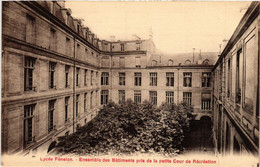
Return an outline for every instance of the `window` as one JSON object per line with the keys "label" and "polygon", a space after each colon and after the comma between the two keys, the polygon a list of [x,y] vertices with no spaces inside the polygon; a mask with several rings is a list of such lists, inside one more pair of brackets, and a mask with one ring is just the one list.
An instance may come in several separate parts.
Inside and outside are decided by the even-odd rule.
{"label": "window", "polygon": [[77,68],[76,71],[76,86],[80,86],[79,82],[80,68]]}
{"label": "window", "polygon": [[168,66],[173,66],[173,60],[169,59],[171,60],[168,60]]}
{"label": "window", "polygon": [[136,50],[139,51],[141,50],[141,44],[140,43],[136,43]]}
{"label": "window", "polygon": [[48,131],[50,132],[55,129],[54,120],[54,116],[55,104],[55,100],[51,100],[49,101],[48,116]]}
{"label": "window", "polygon": [[157,65],[157,61],[153,60],[152,62],[152,66],[156,66]]}
{"label": "window", "polygon": [[101,90],[101,105],[107,104],[108,102],[108,97],[109,93],[108,90]]}
{"label": "window", "polygon": [[201,109],[204,110],[211,110],[211,94],[209,93],[202,93],[201,100]]}
{"label": "window", "polygon": [[192,103],[192,93],[190,92],[183,92],[183,102],[189,105],[193,104]]}
{"label": "window", "polygon": [[33,131],[33,121],[35,105],[26,105],[28,106],[24,106],[24,142],[25,146],[31,142],[35,141],[34,140]]}
{"label": "window", "polygon": [[231,83],[232,81],[231,88],[231,97],[232,101],[235,101],[236,87],[236,53],[235,51],[232,55],[231,62],[232,60],[231,65],[231,74],[232,72],[231,76],[232,74]]}
{"label": "window", "polygon": [[79,58],[81,57],[81,51],[80,44],[77,44],[77,56],[76,54],[77,58]]}
{"label": "window", "polygon": [[98,80],[99,76],[97,71],[96,73],[96,77],[95,81],[97,86],[98,86]]}
{"label": "window", "polygon": [[56,51],[57,47],[57,41],[56,30],[55,30],[51,28],[50,29],[50,44],[49,49],[53,51]]}
{"label": "window", "polygon": [[92,106],[93,102],[93,91],[91,92],[90,101],[90,107],[92,110],[93,104]]}
{"label": "window", "polygon": [[119,93],[119,104],[123,104],[121,103],[125,102],[125,90],[120,90],[118,91]]}
{"label": "window", "polygon": [[203,61],[203,65],[209,65],[209,61],[210,60],[206,59]]}
{"label": "window", "polygon": [[71,56],[71,45],[70,38],[66,37],[66,42],[65,53],[67,56]]}
{"label": "window", "polygon": [[88,111],[87,110],[87,93],[85,93],[84,96],[84,112]]}
{"label": "window", "polygon": [[141,66],[141,57],[135,57],[136,68],[140,68]]}
{"label": "window", "polygon": [[232,85],[231,81],[232,83],[231,76],[232,78],[231,73],[231,61],[229,58],[228,63],[228,74],[227,78],[228,76],[228,81],[227,82],[228,86],[227,97],[230,97],[231,91],[231,83]]}
{"label": "window", "polygon": [[125,85],[125,80],[126,74],[124,73],[119,73],[119,85]]}
{"label": "window", "polygon": [[55,70],[56,63],[52,62],[50,62],[49,65],[49,78],[50,76],[49,83],[49,88],[54,89],[52,88],[56,88],[55,84],[54,84]]}
{"label": "window", "polygon": [[96,104],[94,105],[98,106],[98,90],[96,90],[95,98]]}
{"label": "window", "polygon": [[80,31],[80,26],[81,25],[77,24],[77,33],[81,32]]}
{"label": "window", "polygon": [[190,60],[186,60],[185,63],[185,65],[190,65],[191,63],[191,61]]}
{"label": "window", "polygon": [[33,87],[33,73],[35,60],[33,58],[29,57],[25,57],[24,72],[24,91],[35,90],[35,87]]}
{"label": "window", "polygon": [[36,37],[36,29],[35,18],[27,14],[26,21],[26,42],[31,43],[35,43]]}
{"label": "window", "polygon": [[87,86],[87,74],[88,70],[86,69],[85,68],[84,75],[84,86]]}
{"label": "window", "polygon": [[150,73],[150,86],[157,86],[157,73]]}
{"label": "window", "polygon": [[134,90],[134,103],[139,104],[141,103],[141,90]]}
{"label": "window", "polygon": [[210,83],[211,73],[209,72],[203,72],[202,75],[202,87],[210,87]]}
{"label": "window", "polygon": [[76,94],[76,117],[78,117],[79,113],[79,95],[80,97],[79,93],[77,96]]}
{"label": "window", "polygon": [[69,106],[69,96],[67,97],[65,97],[65,122],[69,121],[68,120],[68,116]]}
{"label": "window", "polygon": [[183,85],[185,87],[191,87],[192,85],[192,73],[188,72],[190,73],[183,73],[184,78]]}
{"label": "window", "polygon": [[157,105],[157,91],[149,91],[150,98],[149,98],[151,103],[154,105]]}
{"label": "window", "polygon": [[174,102],[174,92],[172,91],[166,91],[166,103],[169,104],[173,104]]}
{"label": "window", "polygon": [[135,86],[141,86],[142,80],[142,74],[140,73],[134,73],[135,79]]}
{"label": "window", "polygon": [[[256,31],[255,29],[245,40],[245,64],[245,76],[244,81],[245,79],[244,86],[244,93],[243,104],[245,111],[251,114],[256,113],[256,116],[259,116],[259,88],[258,89],[257,90],[257,86],[259,87],[259,49],[258,48],[258,52],[256,48],[259,47],[259,42]],[[257,118],[259,121],[259,117]]]}
{"label": "window", "polygon": [[237,53],[236,72],[236,103],[241,104],[241,93],[242,85],[243,69],[243,59],[242,50],[239,50]]}
{"label": "window", "polygon": [[68,88],[69,86],[69,72],[70,66],[66,65],[65,68],[65,88]]}
{"label": "window", "polygon": [[109,85],[109,73],[107,72],[102,72],[101,77],[101,85]]}
{"label": "window", "polygon": [[104,43],[103,48],[104,46],[104,51],[108,51],[108,44],[106,43]]}
{"label": "window", "polygon": [[120,44],[121,48],[121,51],[124,51],[124,44]]}
{"label": "window", "polygon": [[170,72],[167,72],[166,75],[166,86],[174,86],[174,73]]}
{"label": "window", "polygon": [[93,84],[93,73],[95,72],[91,71],[91,77],[90,81],[91,83],[91,87]]}
{"label": "window", "polygon": [[120,57],[119,62],[119,66],[120,68],[124,68],[125,66],[125,58],[124,57]]}
{"label": "window", "polygon": [[88,54],[88,50],[89,49],[85,48],[85,55],[87,58]]}

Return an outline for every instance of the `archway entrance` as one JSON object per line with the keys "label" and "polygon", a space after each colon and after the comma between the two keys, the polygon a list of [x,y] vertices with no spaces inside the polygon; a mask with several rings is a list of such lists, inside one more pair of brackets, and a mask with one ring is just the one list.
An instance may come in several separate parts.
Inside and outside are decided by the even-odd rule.
{"label": "archway entrance", "polygon": [[190,123],[190,130],[189,132],[185,134],[184,142],[184,146],[187,150],[187,152],[206,153],[210,153],[214,154],[214,147],[212,139],[212,133],[211,128],[212,130],[212,125],[211,118],[208,116],[202,116],[200,120],[192,120]]}

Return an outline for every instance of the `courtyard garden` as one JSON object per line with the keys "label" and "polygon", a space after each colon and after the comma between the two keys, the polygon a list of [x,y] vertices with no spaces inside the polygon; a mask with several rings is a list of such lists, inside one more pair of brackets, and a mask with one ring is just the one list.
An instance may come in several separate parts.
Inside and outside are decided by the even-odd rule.
{"label": "courtyard garden", "polygon": [[132,100],[128,100],[122,104],[117,104],[110,102],[100,110],[99,114],[85,126],[78,128],[75,133],[67,136],[60,137],[56,149],[61,154],[91,155],[118,154],[116,155],[125,154],[148,153],[156,153],[164,155],[175,155],[180,153],[184,150],[183,145],[183,141],[185,132],[189,131],[189,122],[193,117],[192,113],[194,108],[183,103],[178,105],[170,105],[164,104],[158,107],[153,105],[147,101],[141,104],[135,104]]}

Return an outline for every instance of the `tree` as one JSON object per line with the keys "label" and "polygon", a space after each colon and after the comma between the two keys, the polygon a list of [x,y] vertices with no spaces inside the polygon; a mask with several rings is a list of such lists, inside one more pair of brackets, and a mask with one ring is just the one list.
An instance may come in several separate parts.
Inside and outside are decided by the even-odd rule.
{"label": "tree", "polygon": [[101,110],[97,116],[86,125],[78,129],[75,133],[68,136],[59,137],[59,142],[57,146],[57,151],[64,153],[89,154],[106,154],[109,152],[116,154],[129,154],[137,152],[156,152],[162,154],[173,154],[180,153],[183,149],[182,143],[184,136],[184,131],[188,131],[189,127],[189,122],[192,118],[193,108],[184,104],[175,105],[164,104],[159,107],[156,107],[146,100],[143,104],[136,104],[131,100],[127,100],[126,102],[120,105],[110,102]]}

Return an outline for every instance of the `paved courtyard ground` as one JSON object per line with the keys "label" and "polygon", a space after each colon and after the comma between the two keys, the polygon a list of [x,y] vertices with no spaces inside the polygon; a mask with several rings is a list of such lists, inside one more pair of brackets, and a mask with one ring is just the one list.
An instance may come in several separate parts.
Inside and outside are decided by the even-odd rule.
{"label": "paved courtyard ground", "polygon": [[212,141],[212,137],[211,126],[210,122],[204,121],[192,121],[190,127],[190,131],[186,136],[184,140],[184,147],[186,148],[185,153],[194,153],[205,154],[214,155],[214,146]]}

